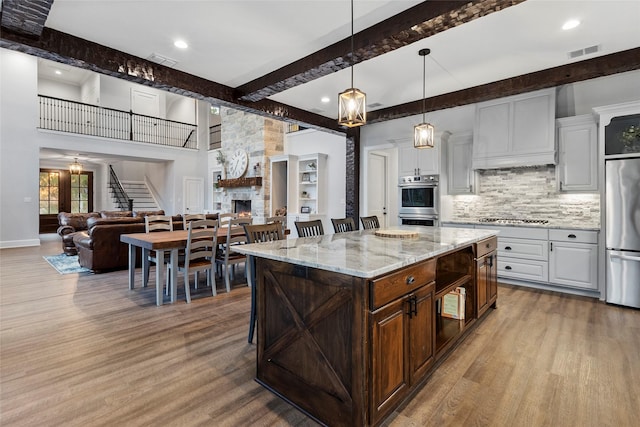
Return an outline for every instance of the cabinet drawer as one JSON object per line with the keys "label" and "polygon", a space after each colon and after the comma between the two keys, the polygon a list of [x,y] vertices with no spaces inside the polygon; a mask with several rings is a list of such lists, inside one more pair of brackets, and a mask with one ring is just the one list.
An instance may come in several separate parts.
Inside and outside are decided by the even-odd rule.
{"label": "cabinet drawer", "polygon": [[518,258],[523,258],[529,260],[548,260],[548,241],[521,239],[504,238],[500,237],[498,243],[498,252],[499,256]]}
{"label": "cabinet drawer", "polygon": [[579,243],[587,243],[598,244],[598,232],[596,231],[579,230],[563,229],[550,229],[549,232],[549,240],[554,241],[572,242]]}
{"label": "cabinet drawer", "polygon": [[543,282],[548,282],[548,262],[544,261],[539,261],[502,257],[498,256],[498,276],[502,277],[527,280]]}
{"label": "cabinet drawer", "polygon": [[431,259],[417,265],[409,267],[382,277],[371,282],[371,299],[372,309],[378,308],[422,286],[435,280],[436,263],[436,259]]}
{"label": "cabinet drawer", "polygon": [[497,249],[497,237],[493,237],[481,241],[476,244],[476,258],[480,258],[485,255]]}

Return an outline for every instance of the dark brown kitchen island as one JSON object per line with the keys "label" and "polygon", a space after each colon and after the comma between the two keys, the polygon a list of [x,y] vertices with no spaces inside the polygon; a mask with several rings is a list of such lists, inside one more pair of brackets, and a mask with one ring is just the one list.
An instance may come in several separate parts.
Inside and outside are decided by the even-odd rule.
{"label": "dark brown kitchen island", "polygon": [[[426,379],[438,361],[447,355],[477,320],[479,311],[478,282],[482,288],[483,304],[495,304],[497,294],[489,302],[484,295],[491,288],[486,282],[491,280],[482,263],[495,247],[495,232],[488,230],[420,228],[418,238],[398,239],[375,236],[375,229],[243,246],[239,251],[256,257],[258,330],[257,353],[257,381],[319,422],[326,425],[365,426],[379,424]],[[462,291],[466,296],[462,309],[463,319],[447,317],[445,313],[450,307],[442,299],[453,290]]]}

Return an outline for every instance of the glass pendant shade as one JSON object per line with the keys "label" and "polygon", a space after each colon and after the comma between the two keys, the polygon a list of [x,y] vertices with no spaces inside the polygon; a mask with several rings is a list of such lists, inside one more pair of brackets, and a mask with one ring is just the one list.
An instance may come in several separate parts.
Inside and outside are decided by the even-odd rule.
{"label": "glass pendant shade", "polygon": [[69,165],[69,169],[71,174],[78,174],[78,175],[82,172],[83,168],[81,164],[77,161],[77,157],[74,162],[75,163],[73,163]]}
{"label": "glass pendant shade", "polygon": [[415,126],[414,129],[414,148],[433,148],[435,144],[434,141],[434,126],[428,123],[422,123]]}
{"label": "glass pendant shade", "polygon": [[356,88],[350,88],[339,94],[339,124],[348,127],[355,127],[363,125],[366,123],[366,94],[363,92]]}

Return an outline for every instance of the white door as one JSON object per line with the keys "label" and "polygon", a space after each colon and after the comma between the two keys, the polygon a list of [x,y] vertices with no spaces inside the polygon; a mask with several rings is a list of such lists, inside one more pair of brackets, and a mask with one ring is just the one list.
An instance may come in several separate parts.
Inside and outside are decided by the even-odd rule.
{"label": "white door", "polygon": [[184,196],[183,200],[184,204],[184,208],[183,212],[186,214],[194,214],[203,213],[204,209],[204,181],[202,178],[190,177],[185,177],[183,183],[183,192]]}
{"label": "white door", "polygon": [[160,105],[159,94],[131,88],[131,112],[145,117],[137,116],[132,117],[132,128],[134,140],[138,141],[154,143],[160,143],[160,136],[162,132],[157,120],[151,118],[158,118],[160,115]]}
{"label": "white door", "polygon": [[365,216],[377,215],[381,227],[387,227],[388,224],[386,215],[388,202],[387,177],[387,156],[369,152],[368,157],[367,201],[367,211]]}

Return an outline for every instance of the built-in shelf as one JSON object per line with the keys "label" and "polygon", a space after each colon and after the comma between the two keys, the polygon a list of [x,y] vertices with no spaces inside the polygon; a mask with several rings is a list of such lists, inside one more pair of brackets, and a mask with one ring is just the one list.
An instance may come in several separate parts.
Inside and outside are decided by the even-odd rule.
{"label": "built-in shelf", "polygon": [[233,188],[236,187],[243,187],[262,186],[262,177],[249,177],[245,178],[223,179],[218,181],[218,186],[221,187]]}

